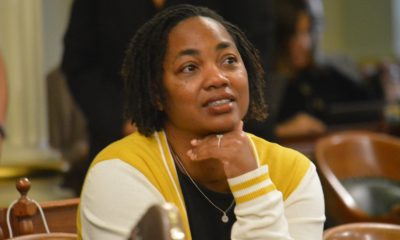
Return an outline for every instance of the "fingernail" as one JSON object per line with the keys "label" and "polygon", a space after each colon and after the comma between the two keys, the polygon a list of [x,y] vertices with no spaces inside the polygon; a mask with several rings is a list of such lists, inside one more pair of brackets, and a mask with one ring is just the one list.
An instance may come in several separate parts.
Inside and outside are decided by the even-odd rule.
{"label": "fingernail", "polygon": [[194,154],[192,150],[188,150],[187,154],[191,160],[195,160],[196,159],[196,155]]}

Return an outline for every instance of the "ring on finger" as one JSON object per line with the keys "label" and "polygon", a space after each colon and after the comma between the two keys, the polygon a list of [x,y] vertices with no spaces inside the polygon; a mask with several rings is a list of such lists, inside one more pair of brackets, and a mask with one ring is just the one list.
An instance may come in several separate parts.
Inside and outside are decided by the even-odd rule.
{"label": "ring on finger", "polygon": [[218,148],[220,148],[222,139],[223,138],[223,134],[217,134],[216,136],[218,140],[217,144]]}

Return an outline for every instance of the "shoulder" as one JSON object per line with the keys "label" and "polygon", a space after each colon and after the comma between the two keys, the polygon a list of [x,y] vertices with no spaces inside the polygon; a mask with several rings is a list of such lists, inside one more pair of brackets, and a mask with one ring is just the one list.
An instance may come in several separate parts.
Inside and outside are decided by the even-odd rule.
{"label": "shoulder", "polygon": [[302,180],[313,164],[308,158],[298,151],[280,145],[276,143],[269,142],[252,134],[248,134],[255,147],[259,159],[260,165],[267,165],[269,170],[269,174],[277,189],[282,192],[285,199],[295,190]]}
{"label": "shoulder", "polygon": [[[117,172],[122,171],[128,171],[130,169],[134,169],[142,174],[155,186],[160,189],[163,188],[168,187],[168,184],[173,184],[172,174],[176,179],[176,175],[173,170],[174,170],[173,162],[169,156],[165,154],[168,150],[168,147],[165,136],[162,132],[157,132],[150,136],[147,137],[138,133],[134,133],[124,138],[109,145],[98,154],[90,166],[89,172],[99,165],[112,160],[118,160],[130,166],[128,169],[115,168]],[[113,169],[113,165],[106,165]],[[163,178],[163,182],[159,180]]]}
{"label": "shoulder", "polygon": [[154,135],[147,137],[137,132],[130,135],[112,143],[105,148],[101,151],[99,153],[95,158],[94,163],[96,163],[104,160],[117,158],[122,160],[140,157],[144,157],[151,156],[158,153],[158,146],[156,138]]}
{"label": "shoulder", "polygon": [[276,143],[270,142],[264,139],[249,133],[247,133],[253,144],[256,149],[260,159],[259,159],[261,164],[269,164],[267,165],[276,164],[284,164],[286,165],[293,162],[297,162],[307,164],[311,161],[301,153],[293,149],[282,146]]}
{"label": "shoulder", "polygon": [[113,159],[118,159],[123,162],[124,162],[140,171],[144,173],[155,172],[153,171],[161,166],[159,165],[164,165],[162,156],[158,136],[158,132],[148,137],[136,132],[117,141],[112,143],[102,150],[95,158],[91,164],[90,169],[91,169],[99,163]]}

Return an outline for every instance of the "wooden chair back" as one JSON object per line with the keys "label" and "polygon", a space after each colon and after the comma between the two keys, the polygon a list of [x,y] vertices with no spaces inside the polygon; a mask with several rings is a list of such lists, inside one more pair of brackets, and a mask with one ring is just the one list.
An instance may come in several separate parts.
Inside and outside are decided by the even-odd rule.
{"label": "wooden chair back", "polygon": [[13,238],[11,239],[14,240],[75,240],[77,239],[77,235],[76,234],[68,233],[37,233],[39,234],[34,234],[24,235]]}
{"label": "wooden chair back", "polygon": [[377,222],[400,223],[400,207],[393,208],[391,212],[377,216],[372,216],[360,208],[352,196],[343,184],[343,181],[360,178],[381,178],[400,183],[400,139],[386,134],[363,131],[345,131],[332,134],[321,138],[317,141],[315,151],[316,162],[324,189],[326,203],[327,215],[332,218],[335,224],[340,224],[352,222]]}
{"label": "wooden chair back", "polygon": [[[29,190],[31,185],[27,178],[22,178],[17,181],[16,187],[21,196],[15,203],[10,210],[10,214],[9,221],[13,237],[21,237],[16,239],[76,239],[76,215],[79,202],[79,198],[60,200],[45,202],[39,204],[27,196]],[[0,223],[3,236],[6,239],[10,237],[10,233],[7,224],[7,208],[0,209]],[[41,215],[38,205],[39,205],[42,210],[50,232],[52,234],[47,234],[44,222]],[[44,238],[45,235],[48,238]]]}
{"label": "wooden chair back", "polygon": [[349,224],[345,224],[336,226],[328,229],[324,231],[324,240],[385,240],[396,240],[400,239],[400,225],[379,223],[351,223]]}
{"label": "wooden chair back", "polygon": [[158,204],[151,206],[141,218],[132,231],[130,240],[151,240],[155,239],[160,240],[182,240],[186,239],[180,215],[177,207],[169,203],[163,204]]}
{"label": "wooden chair back", "polygon": [[[17,181],[16,187],[21,196],[10,208],[10,221],[12,233],[12,239],[19,240],[73,240],[77,239],[76,228],[76,215],[79,202],[79,198],[51,201],[38,204],[27,196],[31,185],[27,178],[22,178]],[[137,225],[133,229],[131,233],[130,240],[182,240],[186,239],[179,211],[174,205],[168,203],[164,204],[159,204],[151,206],[141,218]],[[11,235],[7,225],[7,207],[0,210],[0,240],[10,238]],[[49,232],[48,233],[40,212],[40,208],[43,211]]]}

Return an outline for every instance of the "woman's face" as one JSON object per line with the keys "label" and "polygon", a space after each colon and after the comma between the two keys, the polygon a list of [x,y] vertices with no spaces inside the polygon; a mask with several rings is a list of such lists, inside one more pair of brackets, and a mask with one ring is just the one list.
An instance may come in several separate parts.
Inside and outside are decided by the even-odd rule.
{"label": "woman's face", "polygon": [[305,12],[301,12],[298,17],[297,22],[295,26],[296,27],[296,31],[291,39],[289,43],[289,47],[291,63],[292,67],[296,70],[300,70],[303,69],[309,65],[311,60],[311,52],[312,42],[310,33],[310,29],[311,25],[309,16]]}
{"label": "woman's face", "polygon": [[163,67],[164,67],[163,83],[166,94],[166,100],[163,109],[167,116],[165,127],[199,136],[204,136],[209,134],[229,131],[233,129],[246,114],[249,103],[248,77],[244,64],[233,40],[224,27],[214,20],[206,17],[192,17],[181,22],[171,30],[168,39],[168,45]]}

